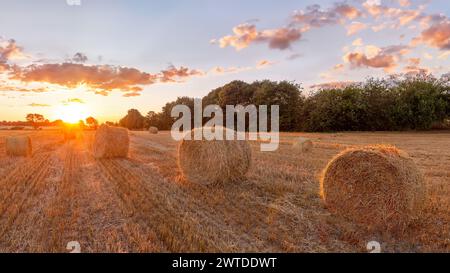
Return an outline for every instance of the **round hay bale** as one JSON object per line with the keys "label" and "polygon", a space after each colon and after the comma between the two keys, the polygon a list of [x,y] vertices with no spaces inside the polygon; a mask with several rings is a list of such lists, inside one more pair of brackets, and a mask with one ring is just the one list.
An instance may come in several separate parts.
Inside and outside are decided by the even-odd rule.
{"label": "round hay bale", "polygon": [[293,143],[293,147],[296,149],[301,151],[302,152],[309,152],[312,150],[313,146],[313,144],[311,140],[307,138],[301,137],[300,137]]}
{"label": "round hay bale", "polygon": [[105,125],[101,125],[96,132],[94,142],[92,147],[94,158],[107,158],[126,157],[128,156],[129,146],[130,141],[128,131],[126,128],[116,127],[112,127]]}
{"label": "round hay bale", "polygon": [[[194,183],[205,185],[237,181],[244,179],[246,174],[250,167],[251,161],[251,148],[249,144],[246,140],[225,140],[226,132],[231,130],[222,127],[215,127],[215,130],[223,129],[224,140],[206,140],[203,136],[203,140],[194,140],[193,136],[197,130],[201,130],[204,128],[196,128],[191,131],[192,140],[183,139],[180,143],[178,149],[178,164],[185,178]],[[232,130],[234,134],[236,137],[236,132]]]}
{"label": "round hay bale", "polygon": [[158,134],[158,128],[156,127],[149,127],[149,130],[148,130],[150,134]]}
{"label": "round hay bale", "polygon": [[32,145],[31,138],[28,136],[10,136],[5,139],[6,153],[7,155],[12,156],[31,156],[32,152]]}
{"label": "round hay bale", "polygon": [[377,145],[360,148],[351,148],[344,151],[330,161],[324,171],[321,183],[321,193],[327,207],[334,212],[357,223],[365,225],[371,230],[403,230],[413,220],[420,216],[426,197],[426,187],[424,178],[412,159],[405,153],[392,146]]}

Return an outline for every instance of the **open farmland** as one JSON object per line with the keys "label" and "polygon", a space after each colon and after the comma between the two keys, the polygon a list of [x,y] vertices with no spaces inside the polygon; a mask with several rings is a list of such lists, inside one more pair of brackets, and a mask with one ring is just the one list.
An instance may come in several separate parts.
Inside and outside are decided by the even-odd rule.
{"label": "open farmland", "polygon": [[[220,186],[204,186],[191,184],[183,179],[177,167],[177,143],[171,139],[169,131],[153,135],[146,132],[130,132],[131,140],[129,159],[94,159],[90,152],[94,132],[86,132],[77,139],[66,142],[58,131],[24,132],[0,131],[0,252],[68,252],[65,247],[69,241],[79,241],[82,252],[355,252],[366,251],[367,241],[380,241],[383,252],[450,252],[450,133],[356,133],[312,134],[288,133],[282,134],[280,148],[275,152],[259,152],[260,143],[252,142],[253,161],[247,180]],[[410,226],[404,234],[383,234],[369,233],[363,228],[330,213],[324,206],[319,194],[319,179],[321,171],[332,157],[347,147],[379,143],[396,145],[410,154],[426,177],[429,198],[424,219]],[[4,144],[6,135],[30,134],[34,149],[32,158],[12,158],[5,155]],[[298,153],[291,145],[300,134],[313,140],[314,147],[310,153]]]}

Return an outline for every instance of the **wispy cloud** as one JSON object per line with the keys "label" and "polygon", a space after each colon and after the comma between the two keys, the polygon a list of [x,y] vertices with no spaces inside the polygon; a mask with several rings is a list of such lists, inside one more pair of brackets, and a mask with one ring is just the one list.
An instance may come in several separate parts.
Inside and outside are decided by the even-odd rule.
{"label": "wispy cloud", "polygon": [[28,106],[33,107],[48,107],[52,106],[48,104],[36,103],[30,103],[32,104],[28,104]]}

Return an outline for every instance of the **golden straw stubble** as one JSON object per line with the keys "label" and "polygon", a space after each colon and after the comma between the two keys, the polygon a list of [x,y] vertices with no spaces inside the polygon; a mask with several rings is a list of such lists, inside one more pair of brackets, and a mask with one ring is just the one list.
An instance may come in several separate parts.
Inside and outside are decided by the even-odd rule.
{"label": "golden straw stubble", "polygon": [[426,185],[423,176],[412,159],[405,153],[392,146],[377,145],[360,148],[353,148],[345,150],[330,161],[324,171],[321,182],[321,193],[326,205],[330,210],[355,222],[365,225],[371,230],[387,231],[404,230],[411,221],[420,217],[426,198]]}
{"label": "golden straw stubble", "polygon": [[[180,143],[178,149],[178,163],[179,167],[182,172],[184,177],[191,182],[206,185],[245,180],[245,176],[251,165],[251,148],[249,144],[246,140],[207,140],[204,138],[200,140],[194,140],[192,137],[192,140],[183,139]],[[194,136],[196,130],[202,130],[202,128],[198,128],[191,131],[191,135]],[[231,129],[223,129],[225,132]]]}

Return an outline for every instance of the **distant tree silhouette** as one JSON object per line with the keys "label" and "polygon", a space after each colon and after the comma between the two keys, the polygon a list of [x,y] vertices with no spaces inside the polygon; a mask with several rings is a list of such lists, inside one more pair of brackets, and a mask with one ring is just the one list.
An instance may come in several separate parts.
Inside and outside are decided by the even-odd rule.
{"label": "distant tree silhouette", "polygon": [[120,126],[128,128],[130,130],[139,130],[144,128],[145,119],[138,110],[134,109],[130,109],[129,111],[128,109],[128,114],[123,118],[119,121]]}
{"label": "distant tree silhouette", "polygon": [[91,117],[86,118],[86,124],[90,127],[88,128],[92,129],[96,130],[98,127],[98,122],[94,117],[90,116]]}
{"label": "distant tree silhouette", "polygon": [[45,122],[45,119],[43,115],[34,113],[35,114],[30,114],[32,113],[26,115],[26,117],[27,122],[29,122],[34,128],[35,129],[39,129],[41,123]]}

